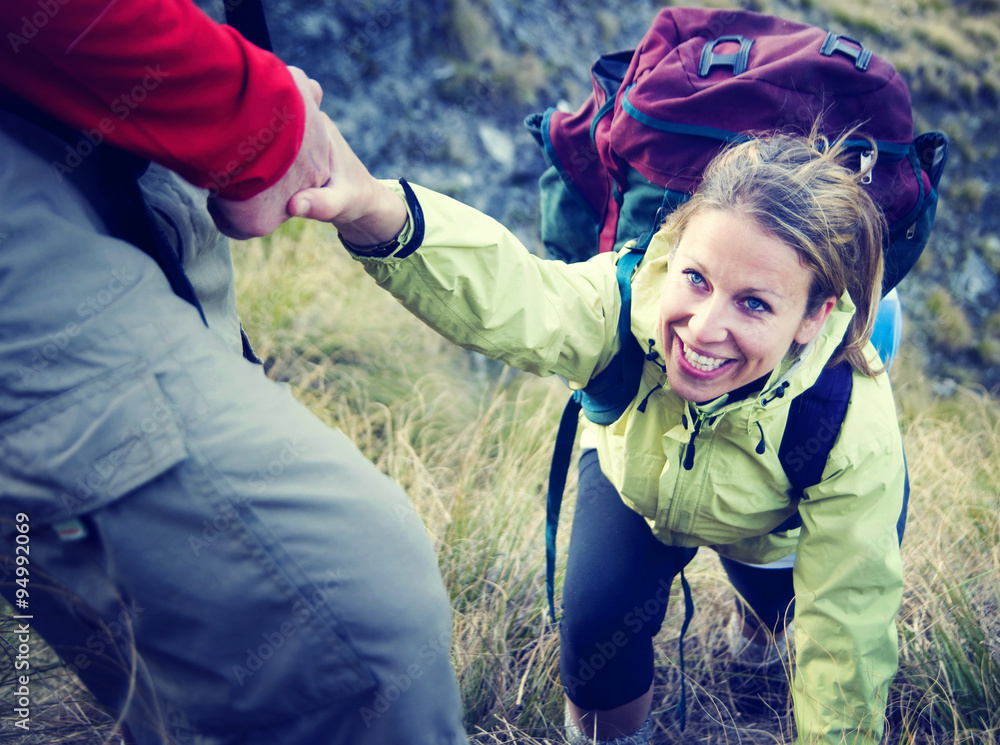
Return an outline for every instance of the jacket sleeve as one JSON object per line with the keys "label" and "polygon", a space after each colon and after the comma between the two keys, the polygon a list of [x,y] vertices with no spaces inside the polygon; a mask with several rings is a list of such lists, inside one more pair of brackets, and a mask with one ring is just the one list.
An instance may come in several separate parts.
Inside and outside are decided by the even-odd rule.
{"label": "jacket sleeve", "polygon": [[884,374],[878,381],[855,376],[855,389],[843,429],[825,470],[823,482],[808,490],[800,507],[803,523],[793,574],[796,594],[795,623],[796,668],[793,695],[799,742],[859,745],[879,742],[882,738],[888,689],[898,665],[898,641],[894,619],[901,602],[903,581],[896,525],[902,508],[905,473],[902,445],[891,395]]}
{"label": "jacket sleeve", "polygon": [[189,0],[4,0],[0,5],[0,27],[5,37],[0,49],[0,86],[83,133],[76,148],[70,147],[63,167],[70,169],[103,140],[172,169],[196,186],[213,189],[228,199],[248,199],[279,180],[290,167],[299,150],[306,122],[303,99],[283,62],[245,40],[233,28],[215,23]]}
{"label": "jacket sleeve", "polygon": [[[541,375],[557,374],[580,386],[586,384],[595,372],[603,368],[617,349],[616,328],[619,303],[612,254],[602,254],[585,263],[571,264],[534,257],[509,231],[493,219],[458,201],[413,185],[423,216],[424,235],[419,247],[404,258],[373,259],[357,256],[369,274],[415,315],[452,342],[522,370]],[[398,184],[385,183],[399,192]]]}

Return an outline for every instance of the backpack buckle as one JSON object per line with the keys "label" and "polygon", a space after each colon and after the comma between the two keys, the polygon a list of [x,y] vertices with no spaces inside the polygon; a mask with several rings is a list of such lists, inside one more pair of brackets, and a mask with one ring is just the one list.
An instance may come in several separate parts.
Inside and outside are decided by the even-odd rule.
{"label": "backpack buckle", "polygon": [[865,185],[871,184],[873,180],[873,173],[874,155],[872,150],[866,150],[861,153],[860,160],[860,168],[863,175],[860,182]]}
{"label": "backpack buckle", "polygon": [[[865,48],[864,44],[852,38],[828,32],[827,36],[821,48],[820,53],[825,56],[829,57],[838,52],[854,60],[855,68],[861,71],[866,71],[872,57],[872,51]],[[857,49],[844,43],[846,42],[856,45]]]}
{"label": "backpack buckle", "polygon": [[[741,74],[747,70],[749,53],[754,40],[745,38],[741,35],[729,35],[720,37],[712,41],[706,42],[701,55],[698,74],[702,78],[707,77],[714,66],[727,66],[732,67],[734,76]],[[717,45],[727,42],[740,43],[740,48],[737,52],[729,54],[715,54],[714,49]]]}

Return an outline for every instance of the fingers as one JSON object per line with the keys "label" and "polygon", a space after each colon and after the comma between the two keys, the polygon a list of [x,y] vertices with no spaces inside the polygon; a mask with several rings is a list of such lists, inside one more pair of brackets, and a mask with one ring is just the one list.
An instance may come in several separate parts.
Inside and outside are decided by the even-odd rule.
{"label": "fingers", "polygon": [[289,66],[288,70],[302,96],[305,110],[305,124],[301,143],[295,159],[283,176],[273,185],[250,199],[239,201],[216,197],[209,200],[210,212],[217,226],[225,235],[242,240],[271,233],[293,214],[293,208],[306,215],[313,213],[307,201],[297,195],[301,190],[327,183],[331,177],[335,160],[333,146],[327,126],[328,119],[318,107],[323,95],[321,86],[298,67]]}
{"label": "fingers", "polygon": [[307,96],[313,100],[317,107],[321,104],[323,93],[321,85],[315,80],[309,77],[304,71],[297,67],[288,65],[288,69],[303,95],[304,99]]}

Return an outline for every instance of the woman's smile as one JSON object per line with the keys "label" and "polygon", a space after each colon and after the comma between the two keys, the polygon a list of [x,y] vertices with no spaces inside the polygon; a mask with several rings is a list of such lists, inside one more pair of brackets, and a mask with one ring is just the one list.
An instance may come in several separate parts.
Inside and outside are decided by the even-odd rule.
{"label": "woman's smile", "polygon": [[731,364],[734,360],[730,358],[709,356],[701,353],[694,348],[684,343],[680,338],[676,336],[676,343],[679,348],[681,363],[690,367],[689,374],[696,375],[700,372],[704,374],[706,379],[714,374],[724,374],[723,365]]}

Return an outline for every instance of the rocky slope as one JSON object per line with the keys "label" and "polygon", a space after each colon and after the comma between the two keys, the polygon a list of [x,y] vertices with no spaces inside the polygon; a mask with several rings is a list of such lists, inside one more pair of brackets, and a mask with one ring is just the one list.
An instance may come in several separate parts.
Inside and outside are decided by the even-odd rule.
{"label": "rocky slope", "polygon": [[[662,3],[639,0],[610,4],[593,0],[516,1],[486,0],[264,0],[277,54],[308,71],[326,89],[324,107],[376,175],[403,176],[471,203],[509,225],[529,247],[537,248],[537,179],[545,163],[522,123],[525,115],[560,103],[576,107],[588,93],[590,64],[601,52],[634,47]],[[919,264],[900,287],[905,309],[907,343],[916,346],[930,373],[938,378],[1000,386],[1000,227],[994,174],[1000,160],[996,130],[1000,105],[1000,0],[895,0],[889,3],[860,0],[751,0],[741,6],[808,22],[852,37],[890,58],[911,84],[917,130],[942,129],[953,139],[943,185],[935,233]],[[208,13],[221,17],[221,0],[207,0]]]}

